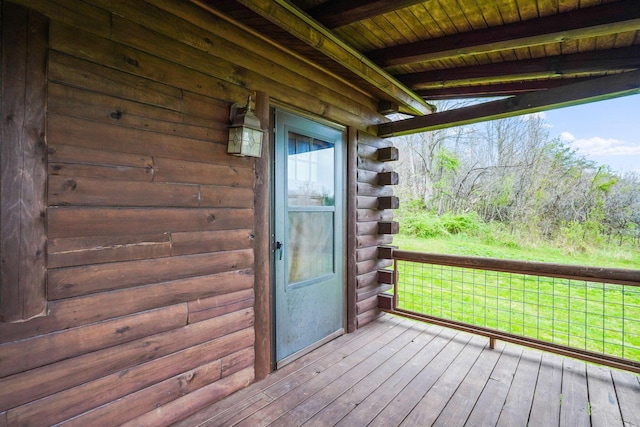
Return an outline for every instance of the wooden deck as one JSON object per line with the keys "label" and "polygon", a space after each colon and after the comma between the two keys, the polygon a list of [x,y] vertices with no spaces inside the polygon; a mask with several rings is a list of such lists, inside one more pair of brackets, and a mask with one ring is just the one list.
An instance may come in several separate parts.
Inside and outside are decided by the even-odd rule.
{"label": "wooden deck", "polygon": [[640,426],[640,376],[499,342],[492,351],[486,338],[386,315],[355,333],[342,336],[276,372],[265,379],[195,414],[178,425],[183,426],[367,426],[495,426],[618,426],[631,427]]}

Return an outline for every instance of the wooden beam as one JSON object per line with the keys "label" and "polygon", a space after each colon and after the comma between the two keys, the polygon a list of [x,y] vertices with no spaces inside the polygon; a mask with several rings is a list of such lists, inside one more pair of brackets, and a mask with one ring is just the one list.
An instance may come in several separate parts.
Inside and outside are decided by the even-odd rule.
{"label": "wooden beam", "polygon": [[394,282],[394,271],[389,270],[385,269],[381,269],[377,271],[377,274],[378,282],[384,284],[393,284]]}
{"label": "wooden beam", "polygon": [[395,161],[399,159],[399,153],[397,147],[392,146],[388,147],[385,147],[377,149],[376,154],[376,159],[381,162]]}
{"label": "wooden beam", "polygon": [[600,78],[548,90],[521,95],[505,99],[437,113],[427,116],[409,119],[378,125],[378,137],[390,137],[446,128],[495,119],[503,118],[602,100],[622,96],[640,93],[640,71],[634,71]]}
{"label": "wooden beam", "polygon": [[397,0],[393,1],[383,0],[353,0],[349,1],[339,0],[331,0],[318,5],[306,11],[312,17],[330,29],[346,25],[369,18],[424,2],[424,0]]}
{"label": "wooden beam", "polygon": [[541,80],[524,80],[505,83],[499,83],[482,85],[464,86],[435,89],[427,89],[415,91],[417,94],[427,100],[437,100],[469,98],[509,96],[530,92],[549,89],[592,79],[593,77],[583,78],[564,78]]}
{"label": "wooden beam", "polygon": [[399,207],[399,198],[396,196],[382,196],[377,198],[377,210],[394,209],[398,209]]}
{"label": "wooden beam", "polygon": [[419,115],[432,113],[432,109],[426,102],[387,73],[337,37],[302,11],[285,0],[239,0],[237,1],[285,30],[300,40],[314,47],[320,52],[373,85],[409,111]]}
{"label": "wooden beam", "polygon": [[558,55],[549,57],[489,64],[406,74],[397,77],[404,83],[415,90],[489,83],[502,83],[527,79],[534,79],[616,71],[629,71],[640,67],[640,45],[608,50],[595,51],[565,55]]}
{"label": "wooden beam", "polygon": [[47,202],[46,195],[47,170],[46,157],[45,120],[47,85],[46,65],[48,20],[45,16],[21,6],[5,2],[0,7],[0,83],[0,110],[2,119],[0,126],[0,254],[2,261],[0,265],[0,323],[26,320],[46,313],[46,267],[45,263]]}
{"label": "wooden beam", "polygon": [[425,40],[377,50],[365,53],[368,57],[381,66],[405,65],[418,62],[440,60],[448,58],[474,55],[508,49],[514,49],[551,43],[561,43],[574,40],[630,31],[640,30],[640,4],[635,0],[626,0],[568,12],[556,15],[448,36],[436,39]]}
{"label": "wooden beam", "polygon": [[399,176],[397,172],[393,171],[388,171],[382,172],[377,173],[376,181],[376,185],[382,186],[385,185],[397,185],[399,182]]}
{"label": "wooden beam", "polygon": [[346,250],[346,321],[347,332],[354,332],[357,328],[357,276],[358,278],[357,265],[358,236],[357,229],[357,197],[358,163],[358,131],[355,127],[349,126],[347,133],[347,194],[351,195],[347,199],[347,213],[346,223],[347,227]]}
{"label": "wooden beam", "polygon": [[270,100],[268,94],[257,90],[256,95],[255,112],[265,131],[263,135],[263,149],[261,157],[255,160],[255,174],[254,239],[254,290],[255,300],[254,307],[255,321],[254,325],[255,333],[255,375],[256,381],[265,378],[272,370],[274,363],[272,350],[273,346],[271,286],[271,247],[270,220],[271,208],[269,195],[270,191],[272,155],[272,144],[270,128],[271,119],[270,114]]}

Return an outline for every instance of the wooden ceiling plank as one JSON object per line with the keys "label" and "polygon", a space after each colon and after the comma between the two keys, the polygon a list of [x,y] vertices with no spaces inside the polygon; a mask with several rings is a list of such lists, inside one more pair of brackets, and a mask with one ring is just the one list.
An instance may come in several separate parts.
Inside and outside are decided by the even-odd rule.
{"label": "wooden ceiling plank", "polygon": [[427,103],[375,64],[367,59],[359,52],[355,50],[339,39],[332,33],[312,19],[302,11],[285,0],[239,0],[237,1],[290,33],[295,37],[312,46],[320,52],[374,86],[399,104],[405,110],[414,114],[430,114],[433,110]]}
{"label": "wooden ceiling plank", "polygon": [[366,52],[368,57],[383,67],[440,59],[453,56],[472,55],[494,51],[524,47],[556,42],[565,42],[587,37],[594,37],[626,31],[640,30],[640,3],[636,0],[623,0],[623,1],[572,11],[566,13],[474,31],[433,39]]}
{"label": "wooden ceiling plank", "polygon": [[378,125],[378,137],[388,137],[404,135],[446,128],[490,120],[537,112],[634,94],[640,94],[640,70],[630,72],[617,74],[551,89],[520,95],[505,99],[437,113],[426,116],[386,123]]}
{"label": "wooden ceiling plank", "polygon": [[415,90],[437,87],[456,86],[523,79],[558,77],[565,75],[631,70],[640,67],[640,45],[630,47],[601,51],[597,51],[550,57],[466,67],[422,72],[398,76],[402,82]]}
{"label": "wooden ceiling plank", "polygon": [[617,48],[631,45],[635,44],[634,41],[636,34],[640,32],[634,31],[629,31],[631,32],[618,33],[615,37],[615,41],[614,48]]}
{"label": "wooden ceiling plank", "polygon": [[396,26],[408,41],[408,43],[415,42],[430,34],[421,16],[424,12],[424,5],[418,5],[413,7],[396,10],[395,12],[385,15],[392,24]]}
{"label": "wooden ceiling plank", "polygon": [[403,8],[412,6],[425,0],[396,0],[392,1],[384,0],[352,0],[348,1],[340,0],[330,0],[306,11],[312,17],[330,29],[332,29],[367,19]]}
{"label": "wooden ceiling plank", "polygon": [[376,24],[387,37],[378,41],[378,43],[386,47],[385,43],[386,43],[390,40],[402,40],[405,42],[409,42],[405,35],[400,31],[399,31],[397,26],[392,23],[388,17],[392,17],[396,14],[392,14],[383,16],[376,17],[371,19],[372,23]]}

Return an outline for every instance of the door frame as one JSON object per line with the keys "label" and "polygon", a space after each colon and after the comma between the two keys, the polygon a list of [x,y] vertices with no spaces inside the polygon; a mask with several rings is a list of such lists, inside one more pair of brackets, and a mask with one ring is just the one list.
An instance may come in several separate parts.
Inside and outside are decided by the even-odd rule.
{"label": "door frame", "polygon": [[[285,261],[290,254],[290,250],[285,222],[286,215],[293,215],[290,211],[299,212],[316,211],[313,207],[303,206],[290,206],[286,195],[276,191],[287,191],[287,131],[302,132],[302,135],[322,138],[328,137],[330,141],[336,141],[334,166],[335,192],[334,218],[338,220],[334,225],[333,237],[338,237],[333,242],[335,269],[332,275],[319,277],[304,281],[300,284],[287,284],[288,291],[279,288],[287,283],[287,263],[278,262],[277,253],[274,249],[271,256],[273,308],[273,341],[276,360],[276,370],[346,332],[346,283],[347,265],[345,261],[347,236],[346,224],[347,206],[346,158],[347,128],[342,126],[285,108],[276,107],[272,108],[274,118],[273,123],[276,129],[272,150],[274,170],[271,183],[272,205],[271,218],[272,244],[275,250],[276,240],[281,241],[285,249]],[[291,307],[287,308],[290,297],[289,292],[299,295],[309,294],[305,299],[320,293],[328,297],[328,293],[340,298],[340,309],[335,311],[333,304],[320,304],[319,319],[324,319],[321,328],[329,326],[332,332],[312,342],[302,346],[285,357],[278,356],[283,349],[286,355],[291,347],[285,344],[282,349],[278,349],[278,344],[282,343],[281,334],[286,335],[294,331],[300,332],[297,322],[291,323],[291,316],[300,316],[305,311],[294,310],[290,313]],[[328,279],[332,284],[332,291],[319,283],[327,283]],[[300,339],[305,342],[312,337],[306,335]],[[282,312],[278,311],[278,303],[283,303]],[[284,269],[278,277],[278,266]],[[302,318],[314,321],[315,317],[310,319],[305,314]],[[321,207],[319,212],[328,212]],[[329,312],[334,312],[328,318]],[[284,132],[279,136],[278,131]],[[285,162],[278,165],[278,161]]]}
{"label": "door frame", "polygon": [[254,240],[254,287],[255,373],[255,379],[260,380],[276,369],[275,356],[274,301],[273,288],[275,271],[271,266],[275,240],[272,227],[272,215],[274,204],[272,191],[275,139],[274,109],[278,108],[303,117],[344,130],[346,136],[343,146],[344,163],[343,168],[345,188],[344,224],[345,230],[343,241],[345,248],[344,274],[345,304],[344,329],[346,333],[354,332],[357,328],[356,315],[356,279],[357,275],[356,256],[356,230],[357,154],[357,130],[350,126],[344,126],[272,99],[264,92],[256,91],[255,113],[263,125],[263,154],[255,160],[255,169]]}

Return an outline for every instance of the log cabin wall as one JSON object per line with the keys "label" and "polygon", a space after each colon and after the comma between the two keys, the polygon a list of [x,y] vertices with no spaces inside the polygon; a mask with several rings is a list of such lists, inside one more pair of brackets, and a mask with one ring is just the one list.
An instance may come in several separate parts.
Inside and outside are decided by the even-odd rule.
{"label": "log cabin wall", "polygon": [[356,241],[356,298],[357,328],[362,326],[376,318],[380,313],[377,307],[377,294],[391,288],[394,278],[389,276],[387,268],[392,265],[392,261],[383,248],[392,243],[392,235],[398,233],[398,223],[393,221],[393,209],[398,208],[398,200],[393,194],[393,185],[398,184],[398,176],[392,169],[393,161],[398,160],[398,151],[390,142],[364,132],[358,132],[357,156]]}
{"label": "log cabin wall", "polygon": [[[374,293],[383,288],[374,272],[390,263],[377,260],[376,245],[392,241],[376,223],[391,221],[391,212],[383,206],[392,192],[374,176],[391,169],[377,157],[386,143],[361,131],[385,119],[376,112],[377,101],[357,89],[190,2],[169,0],[19,1],[2,3],[4,24],[16,13],[35,17],[45,37],[39,68],[46,92],[37,111],[46,119],[46,129],[35,140],[43,145],[47,182],[39,186],[45,205],[46,277],[35,284],[34,298],[46,305],[43,314],[0,323],[0,425],[85,425],[131,423],[160,425],[172,423],[252,382],[256,374],[256,323],[254,283],[262,283],[254,275],[270,254],[253,251],[260,225],[254,208],[269,195],[254,191],[264,169],[255,160],[226,155],[229,104],[246,100],[248,94],[260,90],[279,102],[348,126],[357,136],[357,176],[348,177],[357,189],[357,218],[349,231],[358,248],[347,248],[356,261],[347,280],[355,295],[349,312],[359,326],[378,316]],[[21,80],[12,70],[3,69],[3,101],[12,78]],[[13,46],[3,37],[3,59]],[[3,146],[9,144],[3,129]],[[27,106],[39,105],[27,98]],[[3,110],[3,120],[12,113]]]}

